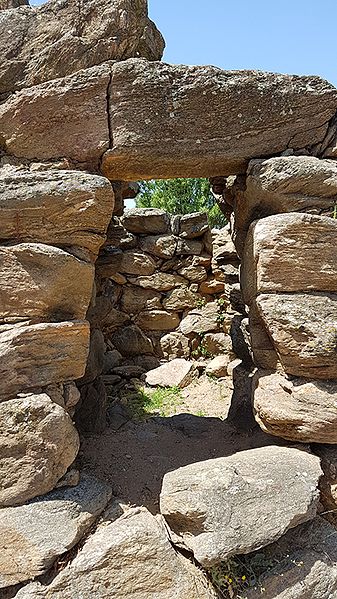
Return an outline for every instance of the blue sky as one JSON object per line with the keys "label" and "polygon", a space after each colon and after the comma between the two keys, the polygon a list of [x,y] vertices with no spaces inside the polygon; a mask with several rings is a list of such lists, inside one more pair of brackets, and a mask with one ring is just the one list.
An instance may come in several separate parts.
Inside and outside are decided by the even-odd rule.
{"label": "blue sky", "polygon": [[[337,18],[337,0],[206,0],[149,0],[149,14],[164,35],[167,45],[164,60],[171,63],[194,64],[212,64],[225,69],[255,69],[298,74],[317,74],[333,83],[337,86],[337,42],[336,38]],[[37,0],[34,4],[42,3]]]}

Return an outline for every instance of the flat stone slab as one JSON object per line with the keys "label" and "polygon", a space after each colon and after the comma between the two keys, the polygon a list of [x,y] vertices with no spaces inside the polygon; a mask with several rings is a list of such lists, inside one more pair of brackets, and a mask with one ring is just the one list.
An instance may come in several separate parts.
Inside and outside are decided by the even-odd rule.
{"label": "flat stone slab", "polygon": [[25,505],[0,509],[0,532],[2,543],[0,558],[0,589],[28,580],[32,580],[49,569],[57,557],[69,550],[80,540],[106,506],[111,497],[112,492],[109,486],[89,476],[82,475],[80,482],[76,487],[58,489],[34,500]]}
{"label": "flat stone slab", "polygon": [[196,560],[207,568],[224,560],[233,555],[249,553],[273,542],[282,536],[287,530],[311,519],[315,516],[319,498],[318,482],[322,473],[319,458],[313,455],[297,449],[271,446],[240,452],[231,456],[189,464],[165,475],[160,498],[160,509],[170,528],[179,538],[179,543],[194,553]]}
{"label": "flat stone slab", "polygon": [[210,66],[178,66],[155,62],[150,63],[140,60],[131,59],[113,64],[110,91],[110,116],[113,135],[113,145],[103,156],[103,172],[112,179],[137,180],[151,178],[192,177],[226,175],[245,172],[248,160],[265,155],[277,154],[290,147],[295,149],[313,145],[322,141],[328,128],[328,121],[334,116],[337,106],[337,92],[334,86],[316,77],[282,75],[255,71],[226,71]]}
{"label": "flat stone slab", "polygon": [[197,375],[197,371],[193,362],[180,358],[176,358],[146,373],[145,380],[146,384],[151,386],[170,387],[178,387],[182,388],[187,386]]}
{"label": "flat stone slab", "polygon": [[205,576],[192,562],[175,552],[169,540],[162,520],[151,515],[147,509],[139,507],[129,509],[121,516],[122,510],[115,506],[115,521],[109,522],[109,510],[106,516],[105,521],[87,541],[73,561],[60,572],[49,586],[44,586],[39,583],[34,583],[20,590],[15,599],[74,599],[80,597],[84,599],[106,599],[110,597],[116,599],[217,599],[217,594],[210,586]]}

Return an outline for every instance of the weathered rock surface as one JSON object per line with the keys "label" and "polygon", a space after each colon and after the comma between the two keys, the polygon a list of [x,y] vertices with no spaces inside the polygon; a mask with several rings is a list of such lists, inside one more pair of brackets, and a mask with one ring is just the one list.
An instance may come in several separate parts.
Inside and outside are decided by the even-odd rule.
{"label": "weathered rock surface", "polygon": [[45,323],[30,325],[0,326],[0,401],[14,396],[18,393],[31,389],[46,386],[52,383],[72,381],[81,377],[84,373],[89,347],[89,324],[85,321],[70,321],[57,323]]}
{"label": "weathered rock surface", "polygon": [[28,5],[28,0],[1,0],[0,5],[0,10],[4,10],[20,7],[18,6]]}
{"label": "weathered rock surface", "polygon": [[214,599],[218,596],[210,587],[205,577],[190,561],[175,552],[170,543],[162,521],[154,517],[145,508],[137,507],[129,510],[113,522],[104,522],[87,541],[77,556],[53,581],[47,588],[38,583],[26,586],[16,595],[16,599],[73,599],[78,596],[84,599],[104,599],[109,596],[119,599],[175,599],[185,597],[189,599]]}
{"label": "weathered rock surface", "polygon": [[170,227],[170,223],[168,215],[164,210],[155,208],[133,208],[125,210],[124,214],[121,220],[121,222],[129,232],[140,234],[160,234],[167,233]]}
{"label": "weathered rock surface", "polygon": [[185,287],[177,288],[168,293],[166,297],[163,302],[164,308],[168,310],[175,310],[179,311],[187,309],[195,308],[200,300],[200,296],[196,293]]}
{"label": "weathered rock surface", "polygon": [[227,368],[231,360],[231,355],[221,355],[214,358],[207,364],[205,372],[209,375],[214,376],[218,378],[227,376],[228,373]]}
{"label": "weathered rock surface", "polygon": [[[160,60],[164,47],[163,38],[155,26],[147,17],[147,0],[138,0],[134,3],[129,0],[103,0],[86,2],[79,8],[74,0],[66,3],[60,3],[55,0],[51,0],[41,7],[27,7],[3,15],[0,43],[4,53],[0,73],[0,93],[5,93],[70,74],[76,71],[112,60],[121,60],[135,56],[142,56],[151,60]],[[14,0],[5,0],[7,5],[0,8],[10,8],[29,2]]]}
{"label": "weathered rock surface", "polygon": [[107,64],[78,72],[73,75],[29,88],[16,93],[5,103],[0,106],[1,147],[6,153],[31,160],[44,161],[64,157],[73,161],[87,164],[91,168],[98,169],[101,156],[110,146],[108,121],[106,111],[106,97],[110,79],[110,68]]}
{"label": "weathered rock surface", "polygon": [[214,67],[176,66],[131,59],[122,63],[116,63],[112,70],[112,84],[110,90],[110,114],[113,133],[113,146],[103,157],[103,172],[110,178],[129,180],[164,177],[205,176],[227,175],[244,172],[249,159],[263,155],[281,152],[289,147],[299,149],[322,141],[328,129],[328,122],[336,113],[337,91],[332,85],[316,77],[303,77],[248,71],[223,71]]}
{"label": "weathered rock surface", "polygon": [[149,310],[141,312],[135,317],[134,322],[138,326],[143,330],[154,331],[165,331],[175,329],[180,325],[180,319],[177,313],[171,312],[164,310]]}
{"label": "weathered rock surface", "polygon": [[141,276],[134,279],[130,279],[131,283],[139,286],[146,289],[153,289],[159,291],[168,291],[176,287],[186,286],[188,282],[184,278],[178,275],[168,273],[156,272],[151,276]]}
{"label": "weathered rock surface", "polygon": [[232,340],[229,334],[221,333],[208,333],[203,336],[202,343],[204,348],[211,356],[215,356],[219,355],[224,354],[230,355],[233,351],[232,346]]}
{"label": "weathered rock surface", "polygon": [[80,387],[80,401],[77,406],[75,417],[76,426],[80,432],[85,433],[101,434],[105,430],[107,422],[106,416],[107,410],[107,391],[102,377],[98,377],[92,382],[85,384]]}
{"label": "weathered rock surface", "polygon": [[10,507],[0,510],[0,532],[2,540],[2,548],[0,558],[0,588],[16,584],[28,580],[32,580],[50,568],[56,558],[72,548],[83,536],[106,506],[111,497],[112,492],[109,486],[89,476],[82,475],[80,482],[76,487],[55,490],[41,498],[36,499],[23,506]]}
{"label": "weathered rock surface", "polygon": [[212,331],[216,331],[219,327],[219,308],[216,302],[211,302],[200,308],[192,311],[180,322],[180,328],[182,333],[187,336],[192,334],[205,333]]}
{"label": "weathered rock surface", "polygon": [[44,243],[63,247],[78,246],[87,249],[95,255],[104,241],[106,229],[113,211],[114,197],[111,185],[105,178],[78,171],[63,171],[51,170],[35,172],[2,168],[0,175],[1,242],[25,242]]}
{"label": "weathered rock surface", "polygon": [[245,590],[245,598],[250,599],[261,599],[261,586],[264,590],[262,594],[265,599],[337,599],[337,536],[336,529],[321,518],[317,518],[312,522],[298,527],[290,531],[279,541],[264,550],[265,562],[274,563],[275,567],[260,580],[259,588],[255,590]]}
{"label": "weathered rock surface", "polygon": [[[297,213],[295,214],[280,214],[261,219],[252,224],[247,235],[241,273],[241,281],[245,303],[249,305],[258,293],[265,293],[313,291],[337,291],[337,269],[335,244],[337,233],[337,221],[331,218]],[[336,167],[336,194],[337,192],[337,165]]]}
{"label": "weathered rock surface", "polygon": [[256,301],[258,309],[269,336],[278,354],[279,359],[285,371],[290,375],[321,379],[330,379],[337,378],[337,351],[336,342],[337,330],[336,326],[337,312],[337,294],[312,293],[301,294],[260,294]]}
{"label": "weathered rock surface", "polygon": [[320,501],[324,509],[323,514],[324,518],[336,527],[337,521],[337,453],[335,445],[320,444],[316,444],[313,448],[314,453],[321,459],[321,467],[323,471],[323,475],[320,480]]}
{"label": "weathered rock surface", "polygon": [[140,240],[140,246],[142,250],[149,253],[159,257],[167,259],[173,257],[176,249],[177,241],[175,237],[171,235],[157,235],[155,236],[147,236]]}
{"label": "weathered rock surface", "polygon": [[160,500],[160,509],[170,527],[180,538],[185,547],[192,551],[196,559],[207,568],[235,554],[244,554],[260,548],[280,538],[288,529],[311,519],[315,516],[319,495],[317,487],[321,472],[318,458],[299,449],[271,446],[241,452],[227,457],[191,464],[168,473],[164,477]]}
{"label": "weathered rock surface", "polygon": [[94,275],[94,269],[91,264],[84,262],[60,249],[41,244],[26,243],[12,246],[6,246],[0,247],[0,277],[1,281],[0,298],[0,319],[15,318],[36,318],[40,320],[52,321],[72,319],[84,319],[91,298]]}
{"label": "weathered rock surface", "polygon": [[189,339],[179,332],[171,332],[161,337],[160,342],[160,346],[164,356],[167,360],[172,360],[176,358],[188,358],[190,355]]}
{"label": "weathered rock surface", "polygon": [[314,443],[337,443],[337,381],[308,380],[299,378],[286,378],[283,374],[260,371],[255,376],[253,381],[255,418],[262,429],[266,432],[289,440]]}
{"label": "weathered rock surface", "polygon": [[144,289],[137,286],[125,285],[123,288],[121,300],[121,309],[127,313],[134,314],[141,312],[143,310],[158,309],[162,308],[160,300],[160,294],[151,289]]}
{"label": "weathered rock surface", "polygon": [[197,377],[197,371],[193,363],[181,358],[176,358],[147,373],[145,378],[146,384],[151,386],[172,387],[178,387],[182,388],[187,386],[193,379]]}
{"label": "weathered rock surface", "polygon": [[102,374],[103,369],[104,365],[104,356],[106,347],[105,345],[103,333],[98,329],[92,329],[90,332],[90,339],[89,352],[86,364],[85,372],[83,377],[78,381],[79,384],[83,384],[91,382],[95,379]]}
{"label": "weathered rock surface", "polygon": [[130,325],[115,332],[112,338],[115,348],[124,356],[136,356],[142,354],[149,354],[153,353],[153,346],[149,338],[142,332],[140,328],[134,325]]}
{"label": "weathered rock surface", "polygon": [[[21,504],[35,496],[44,494],[53,489],[58,480],[62,477],[77,455],[79,444],[78,434],[68,414],[63,408],[52,401],[48,395],[43,393],[36,395],[28,395],[0,403],[0,507]],[[19,538],[12,541],[20,542]]]}
{"label": "weathered rock surface", "polygon": [[179,235],[184,238],[193,239],[201,236],[207,231],[209,227],[208,223],[207,214],[199,212],[187,214],[181,216],[179,220]]}
{"label": "weathered rock surface", "polygon": [[310,156],[281,156],[262,160],[252,160],[249,164],[244,190],[236,194],[234,203],[235,217],[235,227],[243,232],[247,231],[251,222],[275,214],[293,212],[307,212],[317,214],[332,214],[337,190],[337,161],[320,159]]}

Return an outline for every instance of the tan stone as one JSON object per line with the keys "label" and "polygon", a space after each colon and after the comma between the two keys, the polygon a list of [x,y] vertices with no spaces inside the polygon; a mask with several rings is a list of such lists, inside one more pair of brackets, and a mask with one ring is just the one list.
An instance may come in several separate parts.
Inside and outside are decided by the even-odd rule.
{"label": "tan stone", "polygon": [[179,311],[184,310],[190,308],[195,308],[200,300],[201,299],[199,294],[192,291],[185,287],[180,288],[176,288],[169,292],[163,301],[163,305],[165,309],[170,310],[175,310]]}
{"label": "tan stone", "polygon": [[207,278],[207,273],[206,269],[202,266],[196,265],[192,265],[183,268],[178,271],[179,274],[187,279],[192,282],[201,283],[201,282],[206,280]]}
{"label": "tan stone", "polygon": [[202,236],[209,228],[207,216],[206,212],[197,212],[186,214],[181,216],[179,220],[179,234],[182,238],[193,239]]}
{"label": "tan stone", "polygon": [[[332,214],[337,188],[337,165],[335,161],[319,159],[311,156],[280,156],[268,159],[252,160],[249,164],[245,185],[236,191],[234,204],[236,236],[244,237],[252,221],[275,214],[294,212],[308,212],[318,214]],[[239,243],[239,248],[242,249],[242,238]]]}
{"label": "tan stone", "polygon": [[280,373],[271,373],[267,371],[259,371],[254,378],[253,386],[255,418],[263,430],[270,434],[294,441],[317,443],[337,443],[337,381],[318,381],[313,379],[293,378],[289,379]]}
{"label": "tan stone", "polygon": [[287,373],[310,378],[327,379],[337,378],[337,347],[336,343],[337,333],[336,323],[337,319],[337,295],[320,293],[304,294],[260,294],[257,299],[257,306],[267,332],[273,344],[283,368]]}
{"label": "tan stone", "polygon": [[[146,1],[116,0],[109,1],[103,0],[88,1],[82,6],[79,14],[76,2],[59,3],[53,0],[42,6],[26,8],[15,14],[5,14],[0,39],[0,44],[3,50],[0,86],[0,94],[68,75],[76,71],[112,60],[120,60],[134,56],[142,56],[151,60],[160,60],[164,47],[163,38],[152,21],[148,18]],[[2,0],[4,9],[25,4],[29,4],[27,0]]]}
{"label": "tan stone", "polygon": [[[250,71],[228,72],[214,67],[176,66],[131,59],[114,65],[112,71],[112,84],[110,90],[110,111],[113,134],[113,146],[103,157],[103,172],[111,178],[127,180],[140,180],[150,178],[186,177],[186,173],[192,177],[226,175],[245,172],[248,160],[256,156],[277,154],[288,148],[290,142],[293,149],[302,148],[322,141],[328,128],[328,121],[335,115],[337,92],[333,86],[316,77],[302,77]],[[167,98],[174,98],[174,102],[168,105]]]}
{"label": "tan stone", "polygon": [[[215,356],[223,354],[228,354],[226,355],[231,356],[233,352],[232,347],[232,340],[229,334],[222,333],[208,333],[203,336],[202,345],[211,356]],[[231,359],[229,356],[229,361]]]}
{"label": "tan stone", "polygon": [[106,110],[106,95],[110,80],[110,66],[103,65],[80,71],[62,79],[58,79],[20,91],[0,106],[0,128],[5,152],[20,157],[44,161],[62,157],[78,162],[87,163],[97,168],[103,152],[109,148],[109,131]]}
{"label": "tan stone", "polygon": [[99,515],[103,511],[111,497],[112,492],[109,486],[89,476],[83,475],[74,488],[56,490],[23,506],[5,508],[0,510],[0,532],[2,540],[2,550],[0,554],[0,588],[2,588],[35,578],[48,570],[58,557],[73,547],[89,529]]}
{"label": "tan stone", "polygon": [[122,253],[122,257],[119,269],[122,273],[132,275],[151,275],[155,272],[156,268],[156,264],[152,258],[148,255],[138,250],[130,250]]}
{"label": "tan stone", "polygon": [[74,559],[57,575],[49,586],[43,586],[39,583],[34,583],[20,590],[17,595],[17,599],[74,599],[78,597],[85,599],[107,599],[107,593],[115,599],[216,599],[217,594],[210,586],[204,574],[192,563],[174,550],[168,538],[165,526],[159,516],[156,518],[144,507],[129,508],[123,515],[123,509],[117,505],[111,522],[108,515],[95,533],[89,537],[84,546]]}
{"label": "tan stone", "polygon": [[173,258],[177,245],[177,241],[175,237],[171,235],[158,235],[156,236],[147,236],[140,239],[140,248],[146,252],[152,254],[161,258]]}
{"label": "tan stone", "polygon": [[215,278],[211,278],[207,280],[202,282],[199,287],[199,293],[209,295],[214,295],[219,293],[223,293],[225,289],[225,283],[222,281],[220,281]]}
{"label": "tan stone", "polygon": [[168,291],[176,287],[186,286],[188,282],[184,278],[178,275],[160,272],[156,272],[151,276],[142,276],[135,279],[131,277],[129,280],[131,284],[139,286],[146,289],[153,289],[159,291]]}
{"label": "tan stone", "polygon": [[219,330],[219,315],[220,313],[218,304],[215,302],[210,302],[201,308],[192,310],[181,322],[180,327],[182,333],[187,336],[195,334],[205,333]]}
{"label": "tan stone", "polygon": [[321,460],[321,466],[323,471],[323,475],[320,480],[320,500],[324,509],[324,518],[336,527],[337,521],[337,454],[335,445],[321,445],[317,444],[313,447],[313,451]]}
{"label": "tan stone", "polygon": [[178,314],[173,312],[169,312],[164,310],[148,310],[139,313],[134,320],[135,324],[143,330],[156,331],[165,331],[175,329],[180,325],[180,319]]}
{"label": "tan stone", "polygon": [[[337,291],[337,267],[335,246],[337,233],[337,221],[331,218],[297,213],[295,214],[280,214],[264,218],[252,224],[246,239],[243,263],[241,271],[241,282],[245,303],[249,305],[258,293],[265,293],[315,291]],[[336,194],[337,192],[337,167],[336,169]]]}
{"label": "tan stone", "polygon": [[35,173],[24,170],[15,170],[3,168],[0,172],[0,197],[1,241],[45,243],[63,247],[76,246],[84,247],[95,255],[104,241],[105,232],[113,211],[114,197],[110,183],[105,178],[78,171],[46,171]]}
{"label": "tan stone", "polygon": [[157,309],[161,309],[161,295],[153,290],[151,289],[144,289],[137,286],[125,285],[123,291],[120,304],[122,310],[128,313],[133,314],[137,313],[143,310]]}
{"label": "tan stone", "polygon": [[25,244],[0,247],[0,277],[1,281],[0,296],[0,319],[15,318],[38,318],[39,320],[54,321],[70,319],[81,319],[85,318],[92,292],[94,273],[94,269],[92,265],[82,261],[60,249],[40,244]]}
{"label": "tan stone", "polygon": [[228,371],[227,368],[231,360],[231,356],[225,355],[219,355],[214,358],[207,364],[205,372],[209,375],[214,376],[218,378],[224,377],[228,375]]}
{"label": "tan stone", "polygon": [[164,356],[167,360],[172,360],[176,358],[188,358],[190,355],[189,339],[179,332],[171,332],[161,337],[160,342],[160,346]]}
{"label": "tan stone", "polygon": [[89,324],[85,321],[69,321],[58,323],[44,323],[32,325],[16,325],[12,327],[4,324],[0,329],[0,401],[28,389],[42,387],[55,382],[69,381],[80,378],[84,374],[89,346]]}
{"label": "tan stone", "polygon": [[160,234],[169,232],[170,226],[169,216],[167,212],[161,209],[153,208],[133,208],[125,210],[124,214],[121,220],[121,222],[127,231],[138,234]]}
{"label": "tan stone", "polygon": [[63,408],[52,401],[45,393],[37,395],[28,395],[0,403],[0,507],[20,504],[32,498],[50,491],[75,459],[79,448],[79,441],[78,434],[68,414]]}

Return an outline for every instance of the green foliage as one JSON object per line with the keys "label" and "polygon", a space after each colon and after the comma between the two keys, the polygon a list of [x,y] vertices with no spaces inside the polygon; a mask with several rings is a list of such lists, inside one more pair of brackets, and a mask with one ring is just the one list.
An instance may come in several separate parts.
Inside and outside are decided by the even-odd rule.
{"label": "green foliage", "polygon": [[174,386],[172,387],[164,388],[158,387],[152,391],[142,388],[138,389],[136,394],[134,393],[126,397],[128,409],[133,417],[140,420],[145,419],[152,414],[156,414],[164,417],[176,412],[176,408],[181,404],[183,400],[180,388]]}
{"label": "green foliage", "polygon": [[209,180],[204,178],[190,178],[184,179],[176,178],[176,179],[144,181],[140,183],[140,192],[136,199],[136,207],[148,207],[159,208],[163,209],[172,214],[185,214],[195,212],[207,212],[209,223],[211,227],[224,227],[227,221],[216,202],[214,197],[211,192]]}

